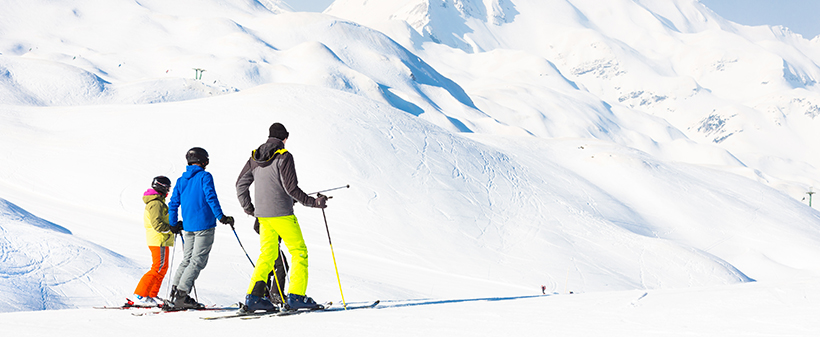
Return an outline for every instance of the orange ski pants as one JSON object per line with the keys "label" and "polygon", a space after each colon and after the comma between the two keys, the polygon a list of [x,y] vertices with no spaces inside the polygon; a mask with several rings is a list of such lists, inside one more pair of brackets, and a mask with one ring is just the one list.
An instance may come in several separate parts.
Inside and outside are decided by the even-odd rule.
{"label": "orange ski pants", "polygon": [[152,256],[153,263],[151,269],[145,273],[138,284],[134,294],[145,297],[157,297],[163,280],[168,269],[168,259],[169,247],[149,246]]}

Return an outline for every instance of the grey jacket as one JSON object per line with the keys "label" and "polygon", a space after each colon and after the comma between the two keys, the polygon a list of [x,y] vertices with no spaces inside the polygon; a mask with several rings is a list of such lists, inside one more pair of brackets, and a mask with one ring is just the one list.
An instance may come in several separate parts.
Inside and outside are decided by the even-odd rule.
{"label": "grey jacket", "polygon": [[[241,172],[236,183],[237,196],[242,207],[247,214],[257,217],[276,217],[293,215],[294,200],[299,202],[306,206],[316,207],[316,199],[308,195],[299,188],[293,157],[284,147],[283,142],[276,138],[270,137],[266,142],[253,151]],[[249,188],[252,183],[256,183],[254,194],[255,206],[251,199]]]}

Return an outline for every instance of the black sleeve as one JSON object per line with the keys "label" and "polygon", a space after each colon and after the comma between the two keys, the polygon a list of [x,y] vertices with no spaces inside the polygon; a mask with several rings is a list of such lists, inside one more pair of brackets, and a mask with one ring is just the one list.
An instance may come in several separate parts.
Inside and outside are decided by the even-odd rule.
{"label": "black sleeve", "polygon": [[309,196],[298,187],[298,179],[296,173],[293,157],[289,152],[285,152],[280,163],[280,175],[285,191],[295,200],[306,206],[314,207],[315,203],[315,198]]}
{"label": "black sleeve", "polygon": [[246,213],[251,214],[255,211],[250,195],[250,185],[253,183],[254,179],[252,172],[254,167],[257,165],[252,159],[248,159],[237,180],[236,185],[237,196],[241,206]]}

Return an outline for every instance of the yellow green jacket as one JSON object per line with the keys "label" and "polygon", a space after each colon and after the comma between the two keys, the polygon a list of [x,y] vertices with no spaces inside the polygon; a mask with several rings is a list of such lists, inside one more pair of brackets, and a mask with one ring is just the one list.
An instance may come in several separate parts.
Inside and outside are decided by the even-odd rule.
{"label": "yellow green jacket", "polygon": [[165,195],[159,193],[152,189],[148,189],[143,196],[143,200],[146,204],[144,214],[144,226],[146,230],[147,246],[174,246],[174,236],[170,231],[170,227],[168,213],[168,207],[165,202]]}

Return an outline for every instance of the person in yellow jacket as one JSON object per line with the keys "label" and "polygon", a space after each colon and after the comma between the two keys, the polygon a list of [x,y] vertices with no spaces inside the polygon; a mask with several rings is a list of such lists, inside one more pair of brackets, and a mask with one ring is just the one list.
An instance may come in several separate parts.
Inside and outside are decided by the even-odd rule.
{"label": "person in yellow jacket", "polygon": [[137,286],[133,298],[129,299],[131,305],[138,306],[157,306],[164,302],[157,297],[163,280],[168,269],[168,259],[169,247],[173,247],[175,236],[170,231],[168,208],[165,199],[171,186],[171,180],[164,176],[156,176],[152,182],[152,188],[147,190],[143,196],[143,200],[146,205],[144,213],[144,226],[146,230],[147,243],[152,255],[153,264],[150,270],[144,274]]}

